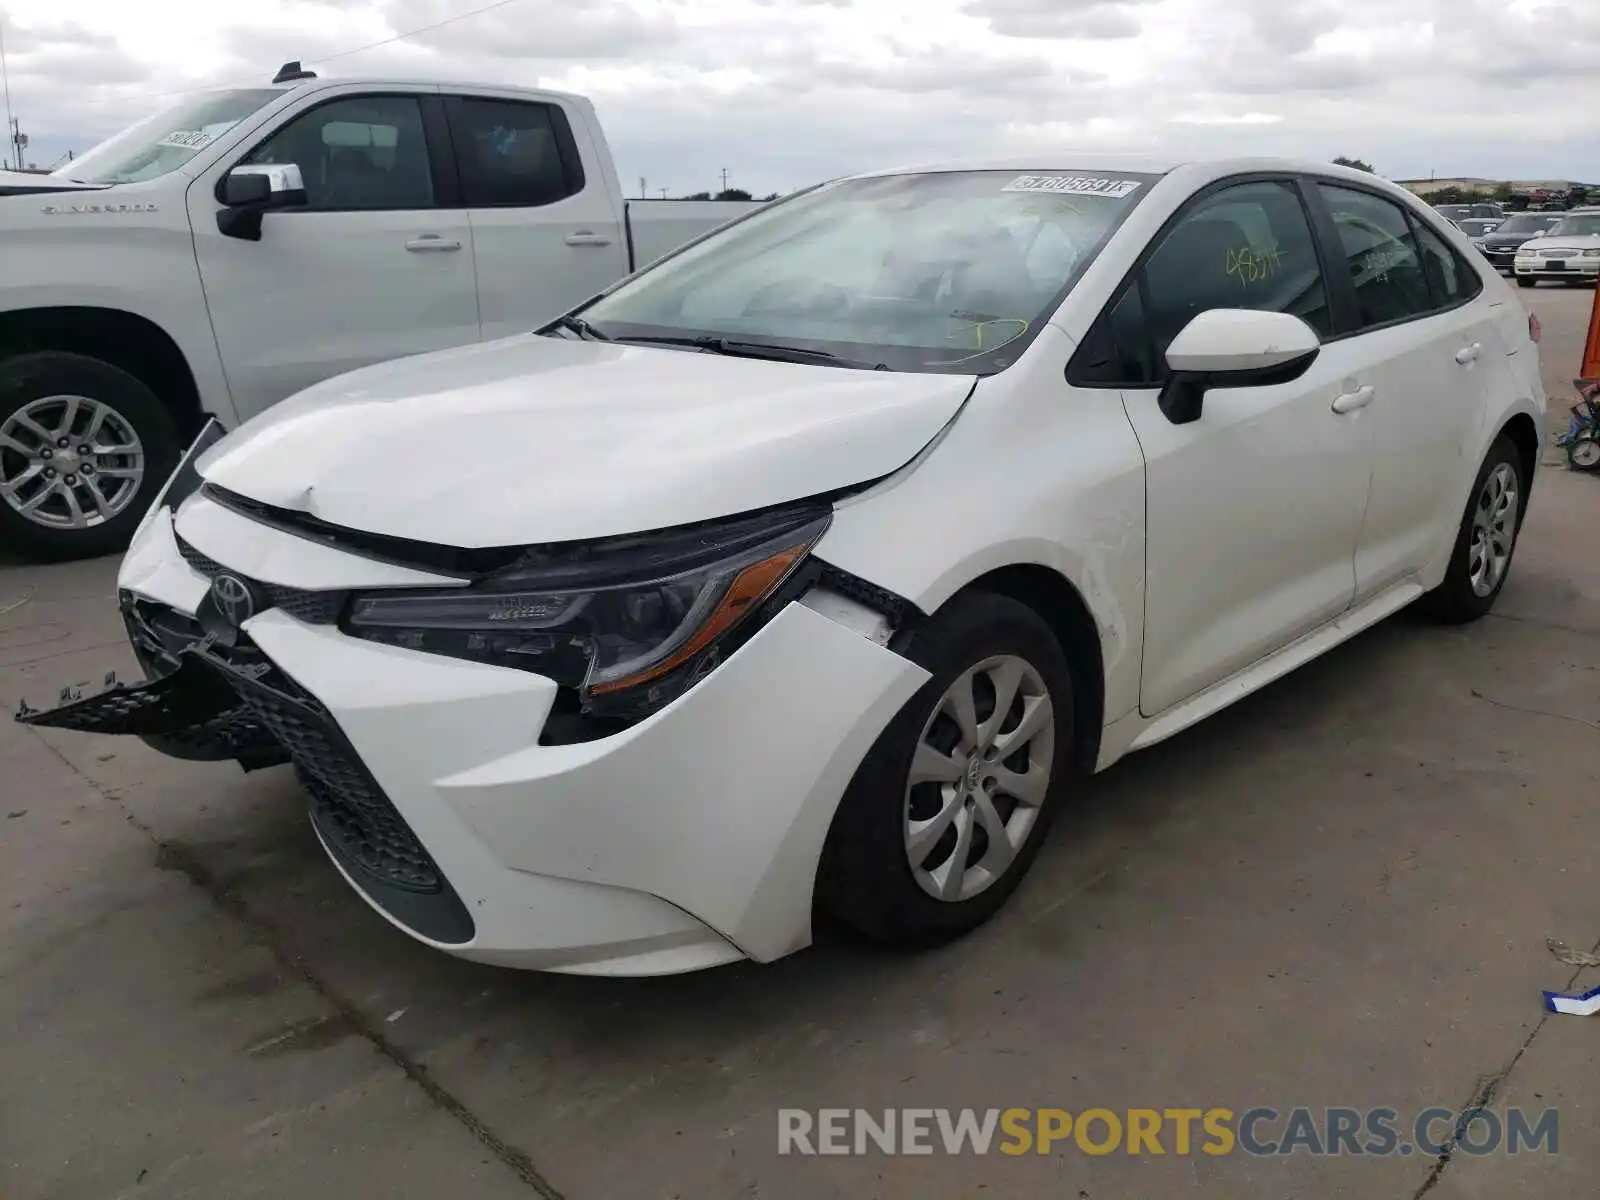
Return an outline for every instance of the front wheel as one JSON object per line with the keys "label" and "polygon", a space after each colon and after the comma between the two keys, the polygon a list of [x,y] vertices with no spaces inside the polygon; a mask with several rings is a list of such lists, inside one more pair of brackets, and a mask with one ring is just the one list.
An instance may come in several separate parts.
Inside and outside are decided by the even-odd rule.
{"label": "front wheel", "polygon": [[156,396],[139,379],[115,366],[84,355],[44,350],[0,361],[0,543],[35,559],[59,561],[112,554],[124,548],[158,490],[175,467],[182,451],[173,421]]}
{"label": "front wheel", "polygon": [[1503,435],[1492,444],[1475,481],[1458,530],[1444,582],[1423,597],[1423,607],[1436,619],[1453,625],[1479,619],[1491,609],[1508,575],[1522,519],[1526,482],[1520,455],[1511,440]]}
{"label": "front wheel", "polygon": [[1536,287],[1538,281],[1535,277],[1521,276],[1517,276],[1517,282],[1518,286],[1524,288],[1529,288]]}
{"label": "front wheel", "polygon": [[849,925],[879,940],[906,947],[930,946],[959,937],[987,921],[1015,890],[1036,854],[1068,785],[1073,755],[1073,681],[1068,662],[1049,626],[1028,606],[1004,596],[974,593],[957,597],[916,634],[905,652],[932,676],[892,720],[859,768],[838,809],[825,849],[817,896],[822,907]]}
{"label": "front wheel", "polygon": [[1583,435],[1574,439],[1566,446],[1569,463],[1575,470],[1592,471],[1600,470],[1600,438],[1592,435]]}

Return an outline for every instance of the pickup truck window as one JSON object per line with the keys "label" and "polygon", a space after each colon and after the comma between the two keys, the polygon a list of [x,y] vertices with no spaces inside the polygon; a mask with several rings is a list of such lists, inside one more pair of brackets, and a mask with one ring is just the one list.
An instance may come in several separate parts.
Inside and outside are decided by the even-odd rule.
{"label": "pickup truck window", "polygon": [[564,111],[551,104],[462,97],[451,104],[451,127],[460,165],[465,204],[470,207],[511,206],[532,207],[550,204],[582,191],[585,182],[581,162]]}
{"label": "pickup truck window", "polygon": [[281,89],[252,89],[208,93],[187,99],[127,128],[54,173],[79,182],[98,184],[132,183],[157,178],[176,170],[223,133],[283,93]]}
{"label": "pickup truck window", "polygon": [[1155,176],[1116,171],[1031,173],[956,171],[877,176],[834,183],[767,207],[652,267],[584,310],[583,317],[601,334],[618,340],[697,337],[726,338],[899,370],[971,374],[1001,371],[1021,354],[1124,217],[1146,195]]}
{"label": "pickup truck window", "polygon": [[404,96],[374,96],[337,99],[297,116],[244,159],[249,164],[296,164],[301,170],[307,193],[307,210],[324,211],[429,209],[434,206],[433,178],[419,100]]}

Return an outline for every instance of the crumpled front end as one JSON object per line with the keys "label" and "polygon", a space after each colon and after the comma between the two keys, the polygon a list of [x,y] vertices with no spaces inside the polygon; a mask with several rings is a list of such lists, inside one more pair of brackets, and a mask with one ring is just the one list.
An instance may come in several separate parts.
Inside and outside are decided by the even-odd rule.
{"label": "crumpled front end", "polygon": [[[872,613],[837,596],[789,602],[688,691],[629,727],[586,740],[552,738],[560,688],[542,674],[357,638],[340,627],[353,595],[461,583],[341,550],[253,519],[197,492],[173,511],[161,506],[138,532],[119,575],[124,616],[149,680],[22,716],[33,724],[140,736],[179,758],[237,758],[246,769],[287,762],[305,787],[312,823],[337,868],[374,909],[414,938],[459,956],[508,966],[596,974],[670,974],[748,958],[768,961],[808,944],[816,864],[837,803],[867,748],[927,674],[889,649]],[[250,615],[233,621],[231,580],[244,584]]]}

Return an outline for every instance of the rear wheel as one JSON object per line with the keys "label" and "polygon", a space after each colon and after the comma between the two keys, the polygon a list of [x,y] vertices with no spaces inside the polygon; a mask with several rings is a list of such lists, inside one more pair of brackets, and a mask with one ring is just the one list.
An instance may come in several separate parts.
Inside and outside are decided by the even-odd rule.
{"label": "rear wheel", "polygon": [[1436,619],[1451,624],[1473,621],[1485,615],[1493,605],[1507,577],[1520,528],[1526,487],[1520,455],[1510,439],[1502,435],[1491,447],[1481,467],[1461,521],[1444,582],[1423,597],[1422,606]]}
{"label": "rear wheel", "polygon": [[20,355],[0,363],[0,542],[38,560],[64,560],[111,554],[124,548],[150,503],[175,466],[182,450],[174,423],[156,396],[139,380],[120,368],[84,355],[47,351]]}
{"label": "rear wheel", "polygon": [[1517,283],[1519,287],[1526,288],[1536,287],[1538,280],[1535,278],[1527,276],[1517,276]]}
{"label": "rear wheel", "polygon": [[909,947],[933,945],[961,936],[985,922],[1004,904],[1031,864],[1070,782],[1074,708],[1071,669],[1050,628],[1028,607],[1005,596],[976,593],[958,597],[917,633],[905,652],[933,676],[893,719],[860,766],[839,808],[825,849],[817,896],[823,908],[879,941]]}

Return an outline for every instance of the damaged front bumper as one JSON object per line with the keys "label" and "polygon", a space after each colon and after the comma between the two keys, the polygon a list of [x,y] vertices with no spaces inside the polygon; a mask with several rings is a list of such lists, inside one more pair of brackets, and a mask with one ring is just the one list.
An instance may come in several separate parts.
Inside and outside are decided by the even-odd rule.
{"label": "damaged front bumper", "polygon": [[64,690],[55,708],[35,711],[23,701],[16,718],[24,724],[106,734],[135,735],[168,756],[195,761],[237,761],[247,771],[290,761],[278,742],[210,666],[197,657],[187,657],[176,670],[132,686],[107,675],[102,691],[85,697],[79,687]]}
{"label": "damaged front bumper", "polygon": [[[23,702],[16,716],[20,723],[78,731],[137,736],[157,750],[172,757],[194,761],[237,761],[246,772],[290,762],[283,747],[228,683],[226,663],[216,655],[214,640],[206,637],[195,620],[164,606],[149,604],[124,591],[119,603],[132,647],[148,678],[137,684],[124,683],[109,672],[99,693],[83,695],[83,684],[63,689],[54,708],[36,711]],[[244,669],[265,669],[264,662],[247,663]]]}

